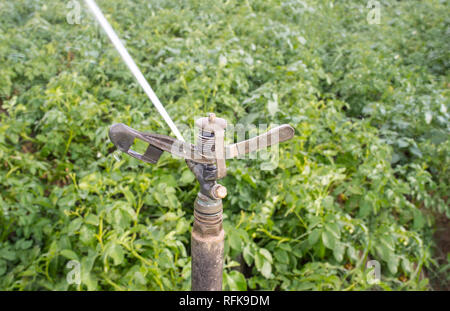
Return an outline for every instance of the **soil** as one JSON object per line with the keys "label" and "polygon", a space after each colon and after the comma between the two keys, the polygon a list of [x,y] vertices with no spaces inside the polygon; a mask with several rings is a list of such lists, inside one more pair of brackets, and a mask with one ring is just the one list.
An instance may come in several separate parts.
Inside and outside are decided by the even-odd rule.
{"label": "soil", "polygon": [[[435,243],[436,241],[435,259],[438,263],[440,267],[448,264],[447,258],[447,254],[450,253],[450,220],[444,215],[436,215],[436,230],[434,235]],[[449,271],[443,271],[436,273],[432,278],[430,274],[431,287],[435,290],[446,291],[450,291],[450,283],[448,280],[449,276],[448,275]]]}

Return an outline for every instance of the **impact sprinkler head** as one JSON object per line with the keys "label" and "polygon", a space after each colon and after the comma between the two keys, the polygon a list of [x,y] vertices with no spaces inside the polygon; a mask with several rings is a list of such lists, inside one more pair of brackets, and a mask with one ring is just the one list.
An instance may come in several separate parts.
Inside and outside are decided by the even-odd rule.
{"label": "impact sprinkler head", "polygon": [[[274,128],[263,134],[241,142],[225,146],[224,137],[228,122],[224,119],[216,117],[215,113],[210,113],[207,117],[203,117],[196,120],[195,124],[198,129],[198,141],[196,145],[182,141],[176,139],[168,136],[157,134],[140,132],[121,123],[112,125],[109,131],[109,135],[112,142],[121,151],[144,162],[152,163],[156,163],[164,151],[185,159],[187,164],[199,182],[201,187],[201,193],[212,199],[221,199],[225,197],[227,193],[226,188],[216,184],[216,180],[220,179],[226,176],[226,159],[230,159],[238,157],[253,151],[261,150],[277,143],[283,142],[292,138],[294,134],[294,130],[290,125],[286,124]],[[140,154],[130,149],[135,139],[139,139],[149,144],[144,154]]]}
{"label": "impact sprinkler head", "polygon": [[[250,152],[260,150],[292,138],[295,130],[287,124],[274,128],[263,134],[248,140],[225,146],[224,138],[227,125],[226,120],[217,117],[213,112],[206,117],[197,119],[195,123],[198,131],[198,140],[196,145],[184,142],[168,136],[139,132],[123,124],[116,124],[111,127],[109,133],[112,142],[122,151],[140,160],[150,163],[156,163],[164,151],[169,152],[184,159],[200,184],[200,190],[194,203],[194,220],[191,233],[191,274],[192,290],[222,290],[222,283],[224,252],[223,208],[222,200],[227,194],[227,189],[222,185],[218,184],[217,180],[226,176],[226,159],[238,157]],[[135,139],[139,139],[149,144],[144,154],[140,154],[130,149]]]}

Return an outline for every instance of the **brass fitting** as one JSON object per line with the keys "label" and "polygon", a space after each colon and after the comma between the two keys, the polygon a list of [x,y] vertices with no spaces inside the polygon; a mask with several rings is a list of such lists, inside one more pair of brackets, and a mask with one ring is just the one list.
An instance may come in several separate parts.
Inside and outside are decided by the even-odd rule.
{"label": "brass fitting", "polygon": [[217,184],[213,186],[211,190],[211,195],[216,199],[222,199],[226,197],[227,193],[227,189],[223,185]]}

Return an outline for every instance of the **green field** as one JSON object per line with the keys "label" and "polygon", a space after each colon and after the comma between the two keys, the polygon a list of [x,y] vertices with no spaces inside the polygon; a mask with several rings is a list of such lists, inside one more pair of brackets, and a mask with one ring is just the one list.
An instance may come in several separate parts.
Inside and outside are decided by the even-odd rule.
{"label": "green field", "polygon": [[[450,92],[450,20],[448,0],[380,0],[379,23],[371,23],[369,1],[277,0],[212,1],[200,0],[97,0],[99,5],[177,125],[193,127],[194,119],[211,111],[235,124],[290,124],[296,129],[294,140],[281,144],[277,169],[261,171],[259,159],[228,160],[228,176],[221,181],[229,191],[224,201],[225,255],[224,290],[421,290],[448,289],[450,278],[448,235],[436,237],[449,218]],[[173,135],[152,105],[82,1],[78,25],[70,1],[45,0],[0,0],[0,290],[190,290],[190,230],[193,218],[193,203],[199,188],[185,162],[165,154],[156,165],[146,164],[125,155],[118,155],[108,137],[109,125],[120,122],[142,131]],[[376,259],[381,265],[381,281],[374,285],[368,279],[367,261]],[[81,284],[69,284],[67,279],[71,259],[81,262]]]}

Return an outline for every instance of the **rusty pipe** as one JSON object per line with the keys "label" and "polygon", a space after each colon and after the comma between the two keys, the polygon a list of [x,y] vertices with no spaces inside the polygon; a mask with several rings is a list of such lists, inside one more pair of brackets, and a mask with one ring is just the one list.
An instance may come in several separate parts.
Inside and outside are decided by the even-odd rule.
{"label": "rusty pipe", "polygon": [[194,205],[194,222],[191,237],[192,272],[191,283],[191,287],[193,291],[218,291],[222,290],[223,263],[224,261],[224,240],[225,234],[222,224],[222,203],[221,199],[213,199],[199,192]]}

